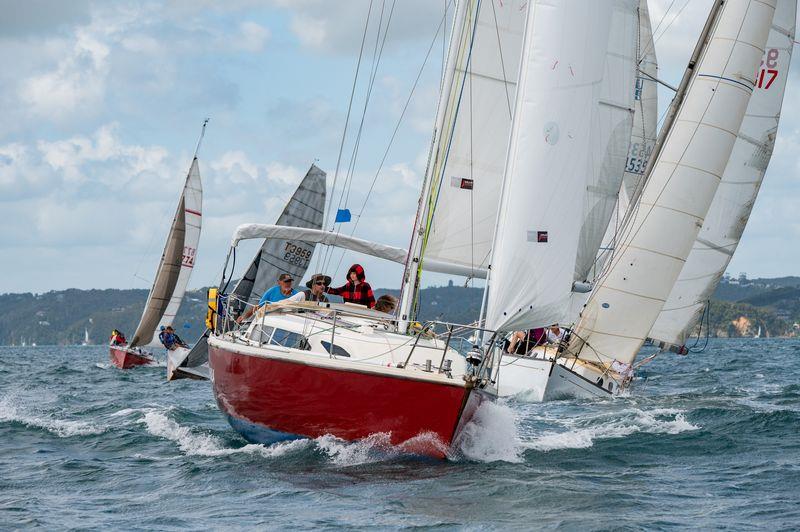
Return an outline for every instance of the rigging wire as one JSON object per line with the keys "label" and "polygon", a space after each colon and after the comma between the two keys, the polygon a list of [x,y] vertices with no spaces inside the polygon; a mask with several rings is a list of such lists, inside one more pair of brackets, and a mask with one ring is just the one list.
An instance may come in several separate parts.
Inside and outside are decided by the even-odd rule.
{"label": "rigging wire", "polygon": [[[345,183],[341,192],[337,206],[337,211],[348,203],[357,159],[363,132],[366,114],[368,109],[375,81],[382,56],[395,6],[397,0],[393,0],[385,28],[383,28],[383,17],[385,4],[384,0],[381,11],[376,38],[371,71],[360,121],[347,171]],[[328,267],[333,257],[332,245],[326,249],[326,255],[323,264],[323,270]],[[338,271],[345,253],[343,250],[336,271]],[[334,233],[339,234],[342,226],[337,226]],[[383,38],[381,42],[381,33],[383,29]],[[333,225],[330,230],[334,230]]]}
{"label": "rigging wire", "polygon": [[[439,24],[415,79],[394,128],[380,162],[365,196],[350,233],[351,236],[355,233],[367,204],[376,185],[400,127],[403,121],[410,104],[432,52],[439,34],[442,30],[445,21],[448,13],[446,12],[440,20]],[[337,265],[337,271],[341,264],[344,254]]]}
{"label": "rigging wire", "polygon": [[[327,220],[331,218],[333,202],[336,186],[338,179],[341,162],[349,124],[350,116],[354,100],[364,49],[370,21],[373,4],[373,0],[370,0],[366,18],[355,72],[343,130],[334,174],[334,178],[328,205]],[[317,257],[318,266],[320,265],[321,257]],[[327,226],[326,222],[323,226]]]}

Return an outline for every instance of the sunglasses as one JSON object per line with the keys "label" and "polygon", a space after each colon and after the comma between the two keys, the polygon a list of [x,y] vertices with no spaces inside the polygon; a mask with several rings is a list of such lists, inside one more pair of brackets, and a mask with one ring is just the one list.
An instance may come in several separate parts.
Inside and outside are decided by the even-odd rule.
{"label": "sunglasses", "polygon": [[315,285],[319,285],[324,286],[325,284],[325,282],[323,281],[322,281],[315,282]]}
{"label": "sunglasses", "polygon": [[280,282],[289,283],[291,283],[295,280],[291,279],[285,279]]}

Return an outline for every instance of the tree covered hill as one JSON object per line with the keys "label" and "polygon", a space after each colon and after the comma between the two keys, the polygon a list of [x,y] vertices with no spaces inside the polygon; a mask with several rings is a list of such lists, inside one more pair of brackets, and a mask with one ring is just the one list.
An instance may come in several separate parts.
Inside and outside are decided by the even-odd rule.
{"label": "tree covered hill", "polygon": [[[0,345],[15,345],[36,343],[42,345],[82,343],[86,329],[92,344],[106,343],[112,328],[118,328],[132,337],[147,297],[147,290],[83,290],[72,289],[39,294],[0,294]],[[778,279],[724,279],[714,296],[710,311],[710,336],[753,336],[761,327],[763,336],[787,336],[797,334],[794,324],[800,320],[800,277],[787,277]],[[482,289],[451,285],[426,288],[421,291],[420,319],[470,323],[478,317],[482,295]],[[206,290],[188,291],[174,325],[184,339],[192,343],[203,331],[206,306]],[[376,297],[386,293],[397,295],[397,290],[376,290]]]}

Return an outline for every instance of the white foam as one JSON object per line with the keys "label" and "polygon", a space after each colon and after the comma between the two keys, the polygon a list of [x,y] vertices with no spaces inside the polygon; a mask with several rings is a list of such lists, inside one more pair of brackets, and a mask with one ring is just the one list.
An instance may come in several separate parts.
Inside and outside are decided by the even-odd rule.
{"label": "white foam", "polygon": [[484,402],[475,413],[472,420],[465,426],[456,443],[450,458],[457,459],[462,456],[468,459],[483,462],[503,461],[507,462],[518,463],[522,461],[522,453],[524,449],[519,440],[514,412],[507,405],[493,402]]}
{"label": "white foam", "polygon": [[269,446],[250,444],[237,448],[225,447],[220,439],[210,434],[196,433],[189,428],[182,426],[161,412],[153,410],[145,412],[142,422],[146,425],[147,431],[152,435],[173,441],[178,444],[179,449],[185,454],[203,456],[224,456],[241,453],[246,454],[257,454],[265,457],[272,458],[307,447],[310,440],[295,440],[277,443]]}
{"label": "white foam", "polygon": [[[685,419],[683,411],[672,409],[656,409],[648,411],[637,409],[628,409],[613,415],[605,414],[588,418],[582,418],[576,422],[589,426],[581,426],[564,431],[549,431],[524,443],[525,447],[541,451],[547,451],[563,449],[576,449],[592,447],[597,440],[604,439],[622,438],[637,433],[650,433],[677,434],[688,431],[698,430],[700,427],[689,422]],[[563,423],[568,426],[576,424],[574,419]],[[672,416],[672,419],[660,419],[666,416]]]}
{"label": "white foam", "polygon": [[87,422],[72,420],[66,420],[32,413],[23,405],[18,405],[16,399],[7,395],[0,402],[0,422],[17,422],[30,427],[43,429],[60,437],[67,437],[98,434],[104,433],[105,429]]}

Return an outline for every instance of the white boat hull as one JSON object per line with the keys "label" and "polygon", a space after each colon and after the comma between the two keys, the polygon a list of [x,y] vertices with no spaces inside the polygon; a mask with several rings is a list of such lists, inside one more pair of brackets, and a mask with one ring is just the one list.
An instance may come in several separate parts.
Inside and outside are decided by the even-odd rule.
{"label": "white boat hull", "polygon": [[514,397],[525,402],[540,402],[564,399],[583,399],[608,398],[612,396],[612,392],[586,377],[564,366],[549,359],[504,354],[499,376],[498,391],[500,397]]}
{"label": "white boat hull", "polygon": [[188,356],[190,350],[183,347],[178,347],[173,350],[167,350],[167,358],[166,362],[167,366],[167,380],[170,381],[175,377],[175,372]]}

